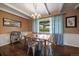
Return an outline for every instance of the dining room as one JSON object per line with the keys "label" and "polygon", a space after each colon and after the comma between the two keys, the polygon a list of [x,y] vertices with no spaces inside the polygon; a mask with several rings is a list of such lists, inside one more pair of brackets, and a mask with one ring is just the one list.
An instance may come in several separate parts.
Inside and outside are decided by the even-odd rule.
{"label": "dining room", "polygon": [[75,56],[79,56],[79,33],[78,28],[79,30],[79,23],[78,25],[79,19],[79,3],[0,3],[0,56],[73,56],[71,55]]}

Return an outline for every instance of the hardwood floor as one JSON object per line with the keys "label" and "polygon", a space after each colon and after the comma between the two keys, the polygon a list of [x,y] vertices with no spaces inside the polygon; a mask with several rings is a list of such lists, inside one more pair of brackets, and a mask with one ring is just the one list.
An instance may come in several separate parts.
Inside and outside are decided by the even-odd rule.
{"label": "hardwood floor", "polygon": [[23,55],[21,56],[25,55],[25,53],[22,48],[23,48],[21,45],[21,48],[18,48],[19,45],[20,47],[20,44],[17,46],[17,44],[14,45],[13,46],[11,45],[7,45],[0,48],[1,55],[6,56],[19,56]]}
{"label": "hardwood floor", "polygon": [[75,47],[67,46],[56,46],[55,48],[55,52],[60,56],[79,56],[79,48]]}
{"label": "hardwood floor", "polygon": [[[16,42],[14,45],[8,44],[10,45],[6,45],[2,47],[0,47],[0,52],[2,56],[27,56],[26,54],[27,50],[25,50],[24,45],[25,44],[19,43],[16,44]],[[55,47],[54,52],[55,52],[55,56],[79,56],[79,48],[66,46],[53,46]],[[27,55],[30,56],[32,56],[32,51],[29,51],[31,52]]]}

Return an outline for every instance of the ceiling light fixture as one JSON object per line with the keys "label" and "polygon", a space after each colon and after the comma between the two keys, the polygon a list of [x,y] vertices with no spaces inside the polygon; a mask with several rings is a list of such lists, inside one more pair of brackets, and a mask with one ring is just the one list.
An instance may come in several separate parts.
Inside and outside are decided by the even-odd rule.
{"label": "ceiling light fixture", "polygon": [[37,11],[37,4],[33,3],[34,9],[35,9],[35,13],[33,15],[32,13],[32,18],[35,19],[37,19],[41,17],[41,16]]}

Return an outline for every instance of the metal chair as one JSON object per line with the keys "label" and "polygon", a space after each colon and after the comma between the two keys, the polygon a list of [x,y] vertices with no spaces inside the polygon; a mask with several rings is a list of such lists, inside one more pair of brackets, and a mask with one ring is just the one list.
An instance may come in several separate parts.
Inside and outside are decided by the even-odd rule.
{"label": "metal chair", "polygon": [[25,47],[27,47],[26,51],[27,49],[26,55],[28,55],[31,50],[29,49],[32,49],[33,54],[32,54],[34,57],[35,53],[35,45],[36,45],[34,41],[33,42],[33,38],[27,37],[26,38],[25,46],[26,45]]}
{"label": "metal chair", "polygon": [[10,35],[10,43],[12,44],[16,42],[20,42],[21,40],[21,32],[17,31],[12,31]]}
{"label": "metal chair", "polygon": [[23,49],[24,45],[23,40],[22,42],[22,37],[21,32],[17,31],[12,31],[10,34],[10,43],[13,47],[14,48]]}

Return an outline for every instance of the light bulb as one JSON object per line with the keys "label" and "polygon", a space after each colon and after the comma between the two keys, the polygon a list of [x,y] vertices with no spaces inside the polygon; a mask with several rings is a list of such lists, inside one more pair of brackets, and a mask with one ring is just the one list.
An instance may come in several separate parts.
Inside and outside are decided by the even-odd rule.
{"label": "light bulb", "polygon": [[40,18],[41,16],[41,15],[35,12],[36,13],[32,14],[32,16],[35,20],[35,18]]}
{"label": "light bulb", "polygon": [[39,14],[38,13],[37,18],[40,18],[42,16]]}
{"label": "light bulb", "polygon": [[35,13],[35,16],[37,16],[37,13]]}

